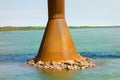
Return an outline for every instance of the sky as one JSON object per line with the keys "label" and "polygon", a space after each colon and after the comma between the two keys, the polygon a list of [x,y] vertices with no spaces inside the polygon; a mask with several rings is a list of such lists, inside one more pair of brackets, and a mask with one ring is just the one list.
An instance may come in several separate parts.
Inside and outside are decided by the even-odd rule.
{"label": "sky", "polygon": [[[69,26],[107,26],[120,25],[120,4],[119,6],[120,0],[65,0],[66,4],[66,19]],[[46,26],[48,19],[47,2],[47,0],[0,0],[0,26]]]}

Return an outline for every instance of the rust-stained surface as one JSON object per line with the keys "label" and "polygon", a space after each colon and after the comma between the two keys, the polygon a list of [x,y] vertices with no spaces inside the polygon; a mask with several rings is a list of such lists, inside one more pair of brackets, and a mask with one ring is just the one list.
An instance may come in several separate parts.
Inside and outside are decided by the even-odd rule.
{"label": "rust-stained surface", "polygon": [[65,6],[64,3],[65,5],[65,1],[63,0],[48,0],[48,12],[49,14],[48,15],[49,19],[54,19],[52,18],[57,19],[61,19],[65,18],[65,8],[64,10]]}
{"label": "rust-stained surface", "polygon": [[65,9],[64,11],[65,4],[64,6],[65,2],[64,0],[48,0],[48,8],[49,16],[48,14],[49,18],[48,23],[44,34],[42,42],[40,46],[40,48],[38,54],[35,59],[36,62],[40,60],[45,62],[52,61],[56,61],[56,62],[69,60],[82,59],[82,58],[83,57],[78,54],[75,46],[69,31],[69,29],[66,23],[65,18]]}

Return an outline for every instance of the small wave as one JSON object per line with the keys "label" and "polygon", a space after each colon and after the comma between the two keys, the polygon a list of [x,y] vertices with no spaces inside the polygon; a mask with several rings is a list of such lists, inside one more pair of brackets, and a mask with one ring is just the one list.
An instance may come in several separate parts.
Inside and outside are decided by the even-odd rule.
{"label": "small wave", "polygon": [[0,54],[0,62],[25,62],[30,59],[35,57],[35,54]]}
{"label": "small wave", "polygon": [[[25,62],[30,59],[35,57],[36,54],[0,54],[0,62]],[[102,59],[108,59],[113,58],[111,59],[116,58],[120,58],[120,51],[113,52],[109,51],[106,51],[102,52],[80,52],[81,55],[89,58],[100,59],[104,58]]]}
{"label": "small wave", "polygon": [[111,58],[120,58],[120,51],[104,51],[100,52],[80,52],[81,55],[86,57],[93,58],[106,58],[104,59]]}

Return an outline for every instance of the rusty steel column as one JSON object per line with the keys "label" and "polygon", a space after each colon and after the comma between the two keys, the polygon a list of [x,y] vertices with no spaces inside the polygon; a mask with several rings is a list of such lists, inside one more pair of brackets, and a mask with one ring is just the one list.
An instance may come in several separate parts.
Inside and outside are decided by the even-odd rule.
{"label": "rusty steel column", "polygon": [[83,57],[78,54],[75,46],[69,31],[69,29],[66,23],[65,18],[65,1],[63,0],[48,0],[48,11],[49,15],[48,13],[49,18],[47,26],[41,43],[39,51],[35,59],[35,62],[41,61],[45,62],[52,61],[60,62],[58,61],[74,60],[77,59],[81,60],[82,58]]}

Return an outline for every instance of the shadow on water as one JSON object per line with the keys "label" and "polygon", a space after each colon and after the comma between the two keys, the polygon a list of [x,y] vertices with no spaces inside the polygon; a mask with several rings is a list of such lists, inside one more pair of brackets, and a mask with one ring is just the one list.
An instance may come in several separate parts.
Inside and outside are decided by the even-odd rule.
{"label": "shadow on water", "polygon": [[[96,59],[111,59],[112,57],[112,59],[116,58],[120,58],[120,51],[113,51],[115,52],[108,51],[105,51],[101,52],[80,52],[81,55],[89,58]],[[30,59],[35,57],[36,54],[0,54],[0,62],[25,62]]]}
{"label": "shadow on water", "polygon": [[[66,71],[66,70],[61,70],[59,71],[59,70],[50,70],[50,69],[47,69],[47,70],[46,69],[38,69],[39,73],[40,73],[40,78],[41,78],[41,80],[75,80],[76,77],[74,77],[78,75],[78,73],[80,71],[76,70],[76,71]],[[80,76],[80,73],[79,73],[79,76]],[[44,74],[44,77],[43,77]],[[82,72],[82,71],[81,71]],[[82,74],[82,73],[81,73]]]}

